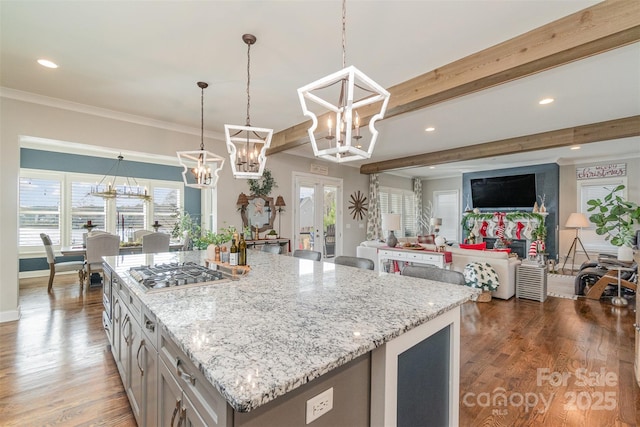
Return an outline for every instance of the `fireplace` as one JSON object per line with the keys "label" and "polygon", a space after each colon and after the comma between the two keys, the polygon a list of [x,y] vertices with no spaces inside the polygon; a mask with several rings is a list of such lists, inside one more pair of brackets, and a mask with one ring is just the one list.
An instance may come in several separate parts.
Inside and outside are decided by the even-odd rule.
{"label": "fireplace", "polygon": [[[519,258],[527,258],[528,254],[528,249],[530,242],[526,240],[522,239],[513,239],[508,247],[510,248],[512,253],[516,253]],[[497,238],[487,237],[483,237],[482,240],[487,243],[487,248],[489,249],[493,248]]]}

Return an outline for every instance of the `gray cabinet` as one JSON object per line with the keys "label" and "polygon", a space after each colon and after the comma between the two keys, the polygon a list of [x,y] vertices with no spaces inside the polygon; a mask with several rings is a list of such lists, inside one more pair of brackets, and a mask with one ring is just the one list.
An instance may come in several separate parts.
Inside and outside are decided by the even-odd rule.
{"label": "gray cabinet", "polygon": [[[219,426],[224,426],[233,419],[231,409],[224,398],[205,378],[190,360],[164,332],[160,330],[158,347],[160,371],[159,399],[161,418],[158,425],[169,425],[165,423],[169,411],[166,405],[171,404],[175,407],[175,402],[180,401],[181,420],[188,425]],[[179,397],[176,386],[181,393]],[[171,379],[166,376],[171,375]]]}
{"label": "gray cabinet", "polygon": [[138,426],[157,426],[158,356],[154,337],[155,319],[150,324],[148,315],[145,319],[142,313],[142,305],[139,299],[129,291],[126,287],[121,285],[119,278],[113,273],[111,285],[111,301],[112,323],[111,334],[107,334],[110,340],[111,350]]}

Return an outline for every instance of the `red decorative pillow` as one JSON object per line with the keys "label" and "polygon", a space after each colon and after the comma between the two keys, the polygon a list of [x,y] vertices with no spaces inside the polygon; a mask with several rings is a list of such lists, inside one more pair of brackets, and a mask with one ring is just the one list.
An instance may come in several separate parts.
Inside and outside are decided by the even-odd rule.
{"label": "red decorative pillow", "polygon": [[486,248],[486,242],[481,242],[483,243],[471,244],[460,244],[459,247],[463,249],[483,250],[487,249]]}

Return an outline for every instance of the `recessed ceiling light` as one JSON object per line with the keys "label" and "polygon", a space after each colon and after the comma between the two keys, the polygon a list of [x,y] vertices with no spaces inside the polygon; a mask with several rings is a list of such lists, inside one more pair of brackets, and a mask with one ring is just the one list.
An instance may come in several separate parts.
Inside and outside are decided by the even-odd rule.
{"label": "recessed ceiling light", "polygon": [[540,106],[541,105],[544,105],[549,104],[554,102],[554,98],[545,98],[539,101]]}
{"label": "recessed ceiling light", "polygon": [[52,68],[53,69],[58,68],[58,65],[55,63],[49,60],[45,59],[38,59],[37,62],[41,65],[48,68]]}
{"label": "recessed ceiling light", "polygon": [[428,127],[424,130],[427,132],[431,132],[435,131],[435,127]]}
{"label": "recessed ceiling light", "polygon": [[435,166],[430,166],[429,169],[435,169]]}
{"label": "recessed ceiling light", "polygon": [[573,150],[578,150],[582,147],[580,146],[571,146],[570,149]]}

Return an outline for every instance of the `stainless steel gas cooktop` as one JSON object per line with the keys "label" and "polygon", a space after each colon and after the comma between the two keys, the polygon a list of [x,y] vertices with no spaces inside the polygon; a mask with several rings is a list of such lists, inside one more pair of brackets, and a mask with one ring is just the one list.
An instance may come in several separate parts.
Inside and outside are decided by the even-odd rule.
{"label": "stainless steel gas cooktop", "polygon": [[151,266],[145,266],[133,267],[129,270],[129,274],[139,283],[148,290],[160,290],[178,287],[187,287],[206,284],[213,282],[228,279],[219,271],[210,269],[192,262],[186,262],[184,263],[176,263],[158,264]]}

